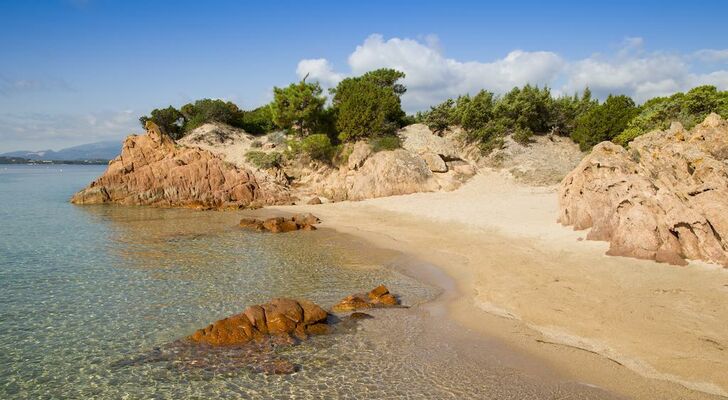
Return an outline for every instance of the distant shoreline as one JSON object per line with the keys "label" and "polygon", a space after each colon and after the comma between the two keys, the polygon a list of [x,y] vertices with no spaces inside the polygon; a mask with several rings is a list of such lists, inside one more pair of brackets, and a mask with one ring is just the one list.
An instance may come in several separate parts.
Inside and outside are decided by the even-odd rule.
{"label": "distant shoreline", "polygon": [[18,157],[0,157],[0,164],[5,165],[108,165],[109,160],[100,159],[94,160],[34,160]]}

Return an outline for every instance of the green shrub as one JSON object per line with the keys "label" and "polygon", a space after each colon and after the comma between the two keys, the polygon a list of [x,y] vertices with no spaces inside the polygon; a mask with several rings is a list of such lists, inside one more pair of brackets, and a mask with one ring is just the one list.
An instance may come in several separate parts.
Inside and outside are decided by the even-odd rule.
{"label": "green shrub", "polygon": [[610,141],[627,128],[627,124],[639,113],[639,108],[635,106],[633,100],[627,96],[622,95],[616,96],[610,95],[603,104],[595,106],[591,108],[576,120],[576,126],[571,136],[574,141],[578,143],[583,151],[589,150],[595,145],[603,141]]}
{"label": "green shrub", "polygon": [[640,113],[631,120],[624,131],[614,138],[614,142],[626,146],[632,140],[641,135],[654,130],[663,130],[668,128],[672,122],[676,121],[681,123],[686,129],[690,129],[703,120],[710,112],[718,112],[723,118],[728,117],[728,91],[719,91],[713,86],[699,86],[685,93],[677,93],[667,97],[658,97],[649,100],[640,107]]}
{"label": "green shrub", "polygon": [[274,130],[277,127],[273,121],[272,105],[268,104],[243,113],[242,127],[246,132],[257,135],[265,134]]}
{"label": "green shrub", "polygon": [[446,101],[436,106],[431,107],[431,108],[424,119],[424,123],[435,133],[437,134],[449,128],[453,121],[455,102],[451,99],[447,99]]}
{"label": "green shrub", "polygon": [[282,154],[278,152],[272,152],[268,153],[261,151],[250,151],[245,154],[245,159],[258,168],[263,169],[267,169],[281,166],[282,158]]}
{"label": "green shrub", "polygon": [[328,136],[324,134],[314,134],[300,140],[300,151],[308,155],[312,159],[322,161],[330,161],[334,154],[335,148],[332,144]]}
{"label": "green shrub", "polygon": [[399,136],[393,135],[388,135],[386,136],[378,137],[370,139],[369,142],[373,152],[386,151],[393,150],[401,148],[401,140]]}
{"label": "green shrub", "polygon": [[363,138],[391,135],[399,128],[405,115],[401,108],[400,96],[406,91],[403,85],[396,83],[399,79],[404,78],[404,73],[389,69],[379,69],[365,74],[359,77],[347,78],[341,81],[336,88],[331,90],[333,96],[333,104],[336,114],[336,127],[339,133],[339,139],[343,141],[353,141]]}
{"label": "green shrub", "polygon": [[531,143],[533,134],[530,130],[526,129],[528,128],[517,127],[512,135],[513,140],[520,144],[525,145]]}
{"label": "green shrub", "polygon": [[274,87],[274,100],[271,106],[272,118],[275,123],[279,128],[292,131],[300,136],[305,136],[309,134],[321,117],[326,99],[322,94],[322,89],[318,83],[308,83],[304,80],[292,84],[285,88]]}
{"label": "green shrub", "polygon": [[483,142],[479,144],[479,148],[482,154],[486,155],[491,153],[492,151],[503,148],[504,141],[503,137],[499,136],[494,136]]}
{"label": "green shrub", "polygon": [[143,127],[145,127],[147,121],[152,121],[164,132],[176,140],[183,136],[183,126],[185,119],[181,112],[170,105],[170,106],[164,109],[154,109],[150,114],[150,116],[143,116],[138,119]]}
{"label": "green shrub", "polygon": [[231,102],[226,102],[222,100],[203,99],[185,105],[180,109],[186,121],[184,130],[189,131],[205,123],[212,122],[224,123],[236,127],[243,127],[244,112],[238,108],[238,106]]}

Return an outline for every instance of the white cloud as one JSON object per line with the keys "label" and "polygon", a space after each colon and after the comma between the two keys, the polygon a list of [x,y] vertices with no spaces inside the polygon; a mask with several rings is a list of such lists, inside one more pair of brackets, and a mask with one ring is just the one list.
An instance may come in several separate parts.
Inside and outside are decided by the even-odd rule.
{"label": "white cloud", "polygon": [[686,90],[699,84],[713,84],[724,90],[728,88],[728,71],[720,70],[703,73],[693,72],[697,62],[728,60],[728,50],[703,50],[687,55],[645,51],[643,38],[636,37],[626,38],[617,50],[611,55],[596,54],[583,59],[567,60],[555,52],[513,50],[502,58],[488,61],[462,61],[445,57],[437,36],[429,35],[420,41],[407,38],[392,38],[385,40],[382,35],[374,34],[365,39],[348,57],[349,73],[335,71],[330,62],[323,58],[302,60],[298,65],[297,72],[300,78],[308,73],[310,79],[320,81],[323,86],[330,87],[348,75],[357,75],[382,67],[398,69],[406,74],[404,82],[408,89],[403,98],[404,107],[409,111],[424,109],[447,98],[484,89],[500,93],[525,84],[550,85],[556,93],[573,93],[589,86],[597,97],[604,98],[610,93],[628,94],[640,102],[652,97]]}
{"label": "white cloud", "polygon": [[694,57],[702,61],[707,62],[724,62],[728,61],[728,49],[723,49],[719,50],[715,49],[702,49],[694,52]]}
{"label": "white cloud", "polygon": [[67,82],[62,79],[49,77],[43,78],[11,77],[0,74],[0,95],[9,96],[34,92],[68,92],[73,90]]}
{"label": "white cloud", "polygon": [[44,150],[50,148],[67,147],[73,145],[105,140],[119,140],[128,134],[141,132],[137,114],[132,110],[122,110],[120,111],[104,111],[85,115],[32,113],[19,114],[13,113],[0,113],[0,140],[2,147],[1,151],[18,150],[20,145],[27,150]]}
{"label": "white cloud", "polygon": [[340,81],[344,79],[344,75],[334,72],[333,67],[326,59],[304,59],[299,62],[296,71],[299,78],[302,79],[308,76],[308,80],[318,81],[323,87],[327,88],[335,86]]}

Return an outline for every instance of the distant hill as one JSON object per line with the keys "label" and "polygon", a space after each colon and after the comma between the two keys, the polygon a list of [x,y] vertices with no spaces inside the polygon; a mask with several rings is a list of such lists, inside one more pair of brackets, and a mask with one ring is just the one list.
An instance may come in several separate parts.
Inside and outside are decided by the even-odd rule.
{"label": "distant hill", "polygon": [[16,151],[0,154],[0,157],[11,158],[13,157],[36,161],[44,160],[65,161],[100,160],[110,160],[116,157],[120,153],[121,145],[121,141],[104,141],[75,146],[55,151],[51,150],[37,151]]}

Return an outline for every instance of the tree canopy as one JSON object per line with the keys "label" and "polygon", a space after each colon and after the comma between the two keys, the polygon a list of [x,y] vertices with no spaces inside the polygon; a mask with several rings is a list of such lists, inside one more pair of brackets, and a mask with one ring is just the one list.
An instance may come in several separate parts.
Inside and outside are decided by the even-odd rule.
{"label": "tree canopy", "polygon": [[289,130],[296,133],[301,136],[305,136],[311,134],[314,128],[321,118],[326,100],[322,93],[322,89],[318,83],[306,83],[305,78],[297,83],[293,83],[285,88],[274,87],[274,100],[271,106],[272,116],[274,122],[279,128]]}
{"label": "tree canopy", "polygon": [[331,92],[333,96],[333,106],[336,113],[336,124],[339,140],[348,141],[364,138],[395,134],[405,114],[401,107],[400,97],[407,89],[397,81],[405,77],[404,73],[389,69],[379,69],[365,74],[359,77],[345,78]]}

